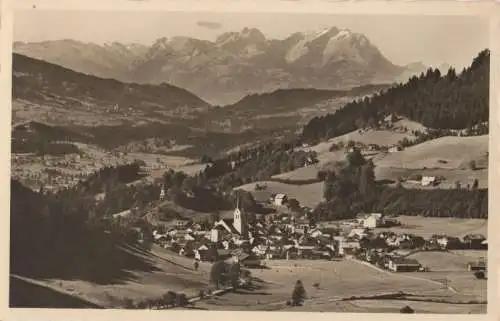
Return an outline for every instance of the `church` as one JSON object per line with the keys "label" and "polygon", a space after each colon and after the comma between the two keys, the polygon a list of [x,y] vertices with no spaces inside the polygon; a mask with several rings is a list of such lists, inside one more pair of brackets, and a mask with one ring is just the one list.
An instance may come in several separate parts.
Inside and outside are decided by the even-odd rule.
{"label": "church", "polygon": [[241,240],[248,240],[250,235],[249,234],[249,230],[247,213],[243,209],[239,207],[239,199],[237,205],[233,213],[233,219],[222,219],[216,222],[211,232],[211,242],[217,242],[221,241],[223,235],[227,235],[229,234],[234,238]]}

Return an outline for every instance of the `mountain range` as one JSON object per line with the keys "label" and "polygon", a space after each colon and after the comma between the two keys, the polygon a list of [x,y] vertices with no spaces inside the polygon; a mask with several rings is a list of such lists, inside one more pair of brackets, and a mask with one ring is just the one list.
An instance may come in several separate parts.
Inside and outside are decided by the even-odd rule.
{"label": "mountain range", "polygon": [[151,46],[136,44],[109,43],[102,45],[65,39],[32,43],[14,42],[14,52],[56,64],[80,72],[104,78],[112,78],[125,82],[156,84],[166,83],[186,89],[212,104],[221,105],[232,104],[248,94],[270,92],[278,89],[301,88],[330,89],[343,89],[375,83],[391,83],[395,81],[404,81],[409,77],[425,70],[426,66],[420,63],[403,66],[393,65],[365,35],[333,27],[311,33],[299,32],[292,34],[284,39],[269,39],[257,28],[245,28],[238,32],[227,32],[220,35],[213,41],[184,37],[160,38]]}

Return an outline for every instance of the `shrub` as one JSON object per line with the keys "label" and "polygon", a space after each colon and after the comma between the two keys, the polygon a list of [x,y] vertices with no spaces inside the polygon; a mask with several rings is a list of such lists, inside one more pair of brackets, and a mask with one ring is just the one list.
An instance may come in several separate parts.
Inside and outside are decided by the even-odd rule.
{"label": "shrub", "polygon": [[478,279],[485,279],[485,275],[484,271],[476,271],[474,274],[474,276]]}
{"label": "shrub", "polygon": [[292,295],[292,305],[295,306],[300,306],[305,299],[306,295],[306,292],[304,287],[301,281],[299,280],[298,280],[295,285]]}
{"label": "shrub", "polygon": [[123,305],[125,309],[133,309],[135,306],[133,300],[129,298],[125,298],[124,301]]}
{"label": "shrub", "polygon": [[176,296],[176,305],[180,307],[186,306],[189,302],[187,297],[186,294],[182,293]]}
{"label": "shrub", "polygon": [[401,307],[400,313],[409,314],[415,313],[415,312],[411,307],[407,305],[408,306],[406,306],[402,308]]}
{"label": "shrub", "polygon": [[175,292],[169,291],[165,294],[164,294],[163,298],[162,298],[165,305],[168,306],[173,306],[176,302],[177,295]]}

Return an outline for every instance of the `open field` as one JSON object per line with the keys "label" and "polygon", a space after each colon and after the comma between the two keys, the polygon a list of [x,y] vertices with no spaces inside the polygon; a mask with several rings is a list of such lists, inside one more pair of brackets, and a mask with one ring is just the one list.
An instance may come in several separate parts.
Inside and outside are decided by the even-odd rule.
{"label": "open field", "polygon": [[375,163],[378,166],[383,167],[420,169],[427,168],[458,169],[468,168],[471,160],[475,160],[479,165],[487,161],[488,143],[488,134],[481,136],[459,137],[452,136],[442,137],[409,147],[402,151],[389,154]]}
{"label": "open field", "polygon": [[389,146],[397,144],[401,140],[405,138],[410,138],[415,137],[408,132],[399,132],[387,130],[376,130],[370,129],[364,132],[354,131],[341,136],[336,137],[328,141],[331,143],[329,144],[342,142],[346,145],[348,141],[353,141],[361,143],[366,145],[371,144],[375,144],[383,146]]}
{"label": "open field", "polygon": [[[416,253],[410,254],[407,258],[413,259],[417,260],[425,266],[430,266],[432,271],[449,272],[467,272],[467,263],[475,258],[473,258],[465,255],[461,255],[457,253],[451,252],[418,252]],[[481,253],[483,257],[487,257],[487,251],[472,251],[477,254]]]}
{"label": "open field", "polygon": [[285,193],[290,198],[294,198],[298,200],[302,206],[314,207],[323,200],[323,184],[322,182],[304,185],[296,185],[281,183],[270,181],[261,181],[243,185],[235,188],[236,189],[242,189],[250,192],[254,191],[257,184],[263,185],[267,185],[267,190],[273,193]]}
{"label": "open field", "polygon": [[171,259],[171,255],[161,249],[154,249],[151,254],[141,254],[135,251],[134,254],[139,258],[148,261],[152,266],[151,271],[128,271],[129,277],[115,282],[111,282],[97,284],[89,281],[73,279],[68,280],[54,279],[37,280],[32,282],[41,284],[55,291],[69,295],[82,300],[96,304],[103,307],[115,307],[123,304],[123,299],[141,300],[149,298],[159,298],[168,291],[174,291],[180,293],[184,293],[190,296],[198,293],[200,289],[206,288],[208,281],[208,277],[203,268],[195,272],[187,260],[183,261],[176,261]]}
{"label": "open field", "polygon": [[478,188],[488,188],[488,169],[473,170],[467,169],[443,169],[439,168],[427,169],[419,169],[399,168],[375,166],[375,173],[377,180],[388,180],[393,181],[395,185],[399,178],[407,178],[413,175],[444,177],[444,180],[437,186],[423,186],[419,183],[403,182],[401,186],[411,189],[425,189],[448,188],[455,188],[455,183],[458,181],[464,188],[468,183],[471,187],[475,179],[478,179]]}
{"label": "open field", "polygon": [[419,314],[429,313],[431,314],[435,313],[446,314],[486,314],[486,305],[482,304],[460,304],[452,305],[444,303],[425,302],[402,300],[355,300],[348,302],[355,307],[358,307],[365,310],[364,312],[398,313],[401,308],[407,305],[412,307]]}
{"label": "open field", "polygon": [[388,230],[398,234],[409,233],[428,238],[435,234],[442,234],[459,237],[471,233],[476,233],[481,234],[487,237],[488,221],[479,219],[467,219],[445,218],[410,216],[400,216],[396,218],[403,224],[400,226],[389,228],[376,228],[374,232],[388,231]]}
{"label": "open field", "polygon": [[[253,276],[263,280],[262,288],[254,292],[229,293],[221,297],[217,297],[197,303],[197,307],[201,309],[218,310],[250,310],[269,311],[273,310],[331,312],[397,312],[404,306],[408,304],[421,313],[439,313],[444,306],[448,313],[484,313],[485,305],[468,305],[392,300],[376,300],[385,303],[380,306],[370,305],[371,300],[338,301],[353,296],[366,296],[390,293],[401,291],[414,295],[421,300],[442,300],[457,301],[456,293],[446,289],[438,282],[430,279],[414,277],[404,274],[381,271],[361,263],[352,260],[330,261],[294,261],[275,260],[266,262],[269,269],[252,270]],[[308,298],[302,307],[286,307],[286,301],[290,299],[294,284],[300,278],[306,289]],[[319,283],[319,288],[314,288],[313,283]]]}

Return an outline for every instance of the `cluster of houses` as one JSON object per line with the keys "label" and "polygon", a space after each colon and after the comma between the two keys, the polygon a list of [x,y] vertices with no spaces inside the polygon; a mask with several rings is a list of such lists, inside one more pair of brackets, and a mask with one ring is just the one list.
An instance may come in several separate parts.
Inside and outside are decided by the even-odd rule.
{"label": "cluster of houses", "polygon": [[[249,215],[238,205],[233,213],[233,217],[220,219],[210,227],[205,227],[187,220],[173,220],[161,231],[155,230],[153,236],[156,243],[177,253],[201,261],[212,261],[231,258],[239,261],[246,266],[256,266],[265,264],[265,260],[280,259],[325,259],[329,260],[342,257],[354,257],[393,271],[419,271],[426,270],[418,262],[406,258],[398,254],[398,250],[443,250],[457,248],[465,248],[484,249],[487,245],[486,238],[480,235],[468,235],[461,239],[440,235],[436,235],[428,239],[406,233],[399,234],[391,232],[374,232],[376,228],[393,226],[397,222],[378,213],[362,214],[353,220],[342,222],[333,227],[312,223],[306,215],[300,216],[285,213],[260,217]],[[281,204],[286,195],[276,195],[275,202]]]}

